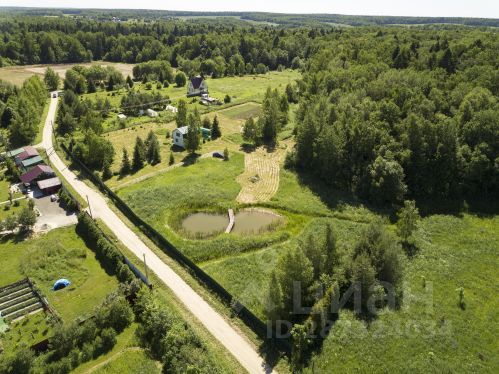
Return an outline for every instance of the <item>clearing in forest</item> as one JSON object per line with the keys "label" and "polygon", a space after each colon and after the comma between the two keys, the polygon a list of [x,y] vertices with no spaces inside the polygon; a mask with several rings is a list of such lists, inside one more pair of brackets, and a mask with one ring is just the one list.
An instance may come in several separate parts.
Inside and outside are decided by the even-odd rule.
{"label": "clearing in forest", "polygon": [[258,148],[253,152],[245,154],[245,170],[236,180],[242,187],[240,192],[237,197],[237,201],[241,203],[245,203],[249,204],[268,201],[272,198],[277,191],[279,184],[279,178],[280,162],[284,153],[277,150],[270,152],[263,148]]}

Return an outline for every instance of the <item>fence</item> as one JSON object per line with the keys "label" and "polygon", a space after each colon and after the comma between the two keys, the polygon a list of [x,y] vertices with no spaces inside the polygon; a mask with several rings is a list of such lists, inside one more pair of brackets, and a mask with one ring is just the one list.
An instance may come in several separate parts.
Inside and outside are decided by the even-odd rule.
{"label": "fence", "polygon": [[[80,167],[89,179],[105,194],[111,199],[122,213],[164,252],[177,261],[186,268],[200,281],[219,296],[221,300],[231,307],[243,322],[249,326],[253,331],[263,339],[267,339],[267,325],[242,304],[228,291],[187,257],[151,226],[134,213],[122,199],[106,185],[102,181],[98,176],[91,172],[86,165],[69,151],[64,143],[59,145],[75,164]],[[278,343],[282,350],[289,352],[290,345],[288,340],[278,339]]]}

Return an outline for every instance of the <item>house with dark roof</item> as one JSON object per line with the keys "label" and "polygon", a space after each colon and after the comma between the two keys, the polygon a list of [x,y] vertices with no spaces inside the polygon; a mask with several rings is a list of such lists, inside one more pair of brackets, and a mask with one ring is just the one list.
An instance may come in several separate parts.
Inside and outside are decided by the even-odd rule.
{"label": "house with dark roof", "polygon": [[36,165],[30,170],[20,176],[21,182],[25,184],[30,184],[35,181],[44,179],[48,177],[52,177],[56,175],[55,174],[51,167],[50,167],[46,165]]}
{"label": "house with dark roof", "polygon": [[187,90],[187,97],[197,96],[201,96],[203,94],[208,94],[208,87],[206,81],[203,77],[198,75],[190,79],[188,83]]}

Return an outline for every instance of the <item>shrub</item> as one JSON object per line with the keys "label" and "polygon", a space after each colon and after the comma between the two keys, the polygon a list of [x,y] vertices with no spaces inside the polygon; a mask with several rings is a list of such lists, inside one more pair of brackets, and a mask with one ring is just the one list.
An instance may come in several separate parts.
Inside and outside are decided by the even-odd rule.
{"label": "shrub", "polygon": [[224,103],[227,104],[231,102],[231,98],[228,94],[226,95],[225,95],[224,99]]}

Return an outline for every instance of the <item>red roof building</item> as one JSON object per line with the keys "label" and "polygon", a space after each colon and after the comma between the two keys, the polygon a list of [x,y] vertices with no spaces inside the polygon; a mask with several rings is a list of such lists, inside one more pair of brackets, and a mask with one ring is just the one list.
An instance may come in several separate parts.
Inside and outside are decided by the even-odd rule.
{"label": "red roof building", "polygon": [[43,176],[53,177],[55,174],[51,167],[50,167],[46,165],[37,165],[27,172],[23,174],[22,174],[20,178],[22,183],[24,183],[29,184]]}

